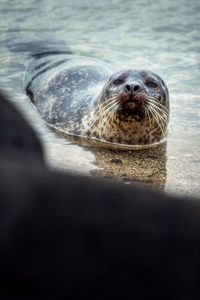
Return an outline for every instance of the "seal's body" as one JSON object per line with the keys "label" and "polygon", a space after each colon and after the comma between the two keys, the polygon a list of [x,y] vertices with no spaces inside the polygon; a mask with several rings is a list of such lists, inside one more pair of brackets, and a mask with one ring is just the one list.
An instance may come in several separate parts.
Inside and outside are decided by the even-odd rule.
{"label": "seal's body", "polygon": [[30,97],[41,115],[49,124],[66,133],[73,135],[95,139],[105,142],[132,145],[150,145],[162,141],[166,132],[169,114],[169,100],[167,87],[160,77],[153,73],[148,71],[138,70],[129,70],[117,72],[117,70],[108,64],[97,59],[72,55],[60,55],[48,56],[44,55],[36,58],[32,61],[27,70],[25,80],[25,86],[27,93]]}

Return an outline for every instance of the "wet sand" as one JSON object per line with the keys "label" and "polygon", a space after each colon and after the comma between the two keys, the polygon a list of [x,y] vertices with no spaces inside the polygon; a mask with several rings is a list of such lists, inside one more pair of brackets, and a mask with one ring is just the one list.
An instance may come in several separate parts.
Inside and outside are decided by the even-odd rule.
{"label": "wet sand", "polygon": [[169,137],[167,142],[154,148],[130,151],[128,150],[119,150],[107,149],[89,145],[88,141],[85,141],[83,146],[83,140],[76,138],[63,136],[59,133],[59,138],[66,142],[60,145],[46,144],[46,159],[49,166],[63,171],[69,173],[83,174],[89,176],[101,177],[107,180],[112,180],[128,184],[133,184],[145,188],[150,188],[161,191],[178,195],[185,195],[195,197],[199,197],[200,188],[199,184],[200,180],[200,149],[194,145],[192,150],[192,143],[187,142],[178,144],[176,138],[176,143],[174,143],[173,137]]}

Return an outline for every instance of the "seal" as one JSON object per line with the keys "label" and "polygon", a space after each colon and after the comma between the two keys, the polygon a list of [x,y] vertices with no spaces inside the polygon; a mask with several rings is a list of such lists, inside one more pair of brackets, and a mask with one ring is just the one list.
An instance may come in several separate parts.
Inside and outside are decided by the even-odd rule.
{"label": "seal", "polygon": [[34,104],[44,120],[49,124],[61,131],[71,135],[89,138],[108,143],[139,146],[150,147],[161,142],[165,139],[169,117],[169,95],[167,87],[163,80],[153,72],[144,70],[125,70],[119,71],[107,63],[96,59],[82,56],[70,55],[48,55],[46,54],[37,56],[32,60],[27,69],[25,77],[25,89]]}

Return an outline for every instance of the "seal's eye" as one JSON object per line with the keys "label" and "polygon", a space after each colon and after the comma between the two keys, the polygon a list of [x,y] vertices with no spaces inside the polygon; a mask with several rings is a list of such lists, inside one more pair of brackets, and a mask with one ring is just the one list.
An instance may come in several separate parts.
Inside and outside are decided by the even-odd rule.
{"label": "seal's eye", "polygon": [[115,85],[119,85],[123,83],[124,82],[120,79],[115,79],[117,80],[114,80],[113,84]]}
{"label": "seal's eye", "polygon": [[147,87],[152,88],[157,88],[158,87],[157,83],[151,80],[147,80],[146,83],[145,83]]}

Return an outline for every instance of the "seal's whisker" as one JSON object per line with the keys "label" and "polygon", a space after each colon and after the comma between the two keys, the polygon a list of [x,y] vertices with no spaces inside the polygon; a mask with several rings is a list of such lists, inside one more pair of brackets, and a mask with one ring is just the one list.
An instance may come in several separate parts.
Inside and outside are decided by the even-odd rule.
{"label": "seal's whisker", "polygon": [[151,108],[152,107],[161,115],[162,112],[162,117],[165,122],[167,122],[166,118],[167,120],[168,118],[170,116],[161,109],[154,104],[150,104]]}
{"label": "seal's whisker", "polygon": [[161,131],[163,136],[164,136],[164,132],[163,129],[164,131],[163,124],[162,125],[160,124],[158,116],[156,112],[155,113],[155,109],[154,111],[152,107],[149,108],[149,109],[157,124]]}
{"label": "seal's whisker", "polygon": [[161,116],[164,121],[165,119],[165,122],[167,122],[169,118],[169,114],[165,113],[164,111],[160,109],[156,106],[152,104],[151,104],[148,106],[154,108],[154,111],[155,109],[157,113]]}
{"label": "seal's whisker", "polygon": [[[118,106],[119,105],[115,105],[115,106],[111,108],[111,111],[108,111],[108,114],[102,122],[103,123],[104,123],[105,125],[106,121],[108,121],[107,124],[109,124],[111,120],[111,117],[113,113],[116,109]],[[101,119],[102,121],[102,118]]]}
{"label": "seal's whisker", "polygon": [[[101,109],[103,109],[108,106],[108,105],[113,103],[116,102],[116,99],[109,99],[108,101],[105,101],[102,105]],[[109,102],[105,105],[103,105],[107,102]]]}
{"label": "seal's whisker", "polygon": [[169,110],[168,112],[163,109],[163,108],[158,106],[157,104],[153,103],[149,103],[150,106],[154,107],[158,110],[164,115],[167,117],[169,117]]}
{"label": "seal's whisker", "polygon": [[110,123],[110,120],[112,112],[115,108],[116,107],[112,108],[112,110],[108,112],[108,114],[103,121],[103,123],[107,122],[106,125],[108,127]]}
{"label": "seal's whisker", "polygon": [[116,104],[110,113],[109,123],[110,122],[112,122],[114,117],[116,114],[116,112],[119,106],[120,105]]}
{"label": "seal's whisker", "polygon": [[[151,118],[149,112],[148,107],[145,107],[144,105],[145,115],[145,122],[149,122],[151,128]],[[147,119],[146,121],[146,117],[147,115]]]}
{"label": "seal's whisker", "polygon": [[164,136],[164,132],[165,126],[159,116],[155,110],[151,111],[154,112],[154,117],[155,115],[159,123],[159,126],[162,131],[162,132]]}
{"label": "seal's whisker", "polygon": [[146,110],[148,118],[148,120],[150,124],[150,129],[152,124],[151,121],[151,117],[149,111],[149,106],[145,106],[144,104],[144,109]]}
{"label": "seal's whisker", "polygon": [[155,105],[155,106],[160,108],[158,109],[161,109],[165,114],[169,115],[169,110],[161,104],[157,103],[156,104],[156,100],[155,102],[151,101],[148,103],[151,105]]}
{"label": "seal's whisker", "polygon": [[109,112],[109,111],[112,107],[113,106],[110,107],[105,110],[98,116],[97,117],[92,124],[91,127],[99,120],[99,121],[103,118],[105,114]]}
{"label": "seal's whisker", "polygon": [[111,106],[107,112],[109,114],[106,116],[106,120],[108,120],[110,116],[113,111],[114,109],[115,111],[116,104],[115,102],[115,104]]}
{"label": "seal's whisker", "polygon": [[166,128],[166,127],[161,118],[160,119],[160,115],[154,110],[154,112],[157,117],[159,121],[160,127],[162,131],[163,137],[164,135],[164,131]]}
{"label": "seal's whisker", "polygon": [[101,114],[100,115],[105,112],[109,111],[109,108],[110,110],[113,106],[114,105],[117,103],[114,101],[108,105],[106,105],[106,106],[101,108],[97,113],[97,114]]}
{"label": "seal's whisker", "polygon": [[169,109],[167,107],[160,103],[154,100],[156,99],[149,97],[148,98],[148,99],[150,103],[154,103],[155,105],[160,107],[161,108],[166,111],[166,113],[170,114],[169,113]]}
{"label": "seal's whisker", "polygon": [[145,118],[145,124],[147,122],[151,123],[150,119],[149,110],[148,112],[148,107],[144,106]]}
{"label": "seal's whisker", "polygon": [[164,114],[162,116],[160,112],[160,111],[157,110],[157,107],[151,105],[151,106],[156,112],[160,119],[162,119],[162,120],[166,125],[168,122],[168,116]]}
{"label": "seal's whisker", "polygon": [[147,117],[146,108],[144,107],[145,120],[145,124],[146,123]]}
{"label": "seal's whisker", "polygon": [[103,102],[103,105],[108,102],[112,102],[110,101],[115,100],[117,99],[117,95],[116,95],[112,97]]}
{"label": "seal's whisker", "polygon": [[165,109],[167,108],[165,107],[161,104],[153,100],[154,101],[151,100],[148,104],[149,106],[153,106],[154,107],[160,111],[163,112],[161,113],[168,117],[169,115],[169,110]]}
{"label": "seal's whisker", "polygon": [[105,119],[101,118],[99,119],[101,123],[100,122],[100,126],[101,128],[103,124],[106,124],[107,127],[108,122],[107,122],[109,114],[108,115],[103,118]]}
{"label": "seal's whisker", "polygon": [[156,114],[157,117],[160,121],[160,125],[162,125],[163,130],[165,128],[165,124],[163,122],[164,120],[158,111],[155,111],[157,110],[153,107],[151,107],[152,111]]}
{"label": "seal's whisker", "polygon": [[150,124],[150,128],[151,126],[151,120],[149,112],[148,107],[145,107],[146,112],[148,117],[148,120]]}
{"label": "seal's whisker", "polygon": [[115,105],[115,101],[114,100],[112,101],[108,104],[100,108],[96,113],[97,117],[99,113],[100,116],[105,110],[109,109],[109,107],[113,105],[114,103]]}
{"label": "seal's whisker", "polygon": [[159,121],[155,115],[154,116],[154,112],[151,111],[151,113],[153,116],[157,124],[157,127],[155,128],[159,128],[161,130],[162,134],[162,136],[164,136],[164,132],[162,127],[159,122]]}
{"label": "seal's whisker", "polygon": [[107,107],[104,111],[102,107],[102,109],[100,115],[97,116],[97,117],[92,124],[91,127],[95,124],[97,120],[102,118],[108,111],[109,113],[109,110],[113,108],[113,107],[117,104],[112,102],[109,106],[110,107]]}
{"label": "seal's whisker", "polygon": [[111,103],[108,105],[107,105],[104,107],[98,108],[100,109],[96,112],[96,116],[100,115],[101,114],[105,111],[107,111],[107,109],[110,109],[108,108],[115,104],[117,103],[113,102]]}
{"label": "seal's whisker", "polygon": [[95,124],[97,120],[102,118],[104,115],[104,113],[105,115],[108,110],[109,112],[110,107],[109,107],[105,110],[102,109],[99,113],[99,111],[97,112],[99,115],[98,114],[95,120],[94,120],[91,126],[91,127]]}

